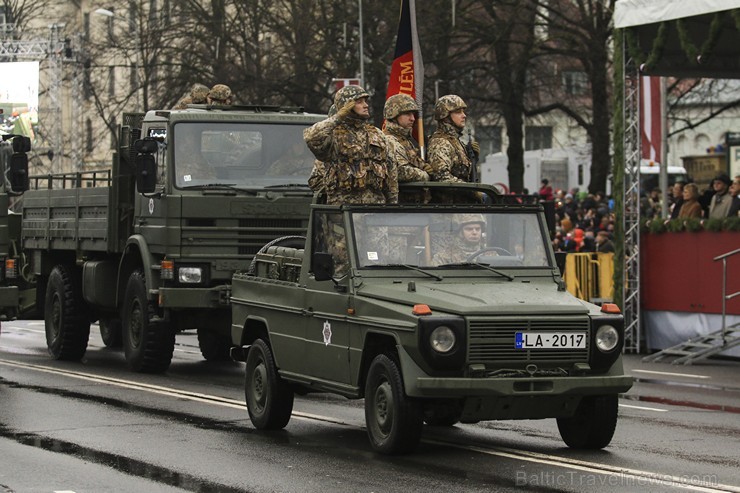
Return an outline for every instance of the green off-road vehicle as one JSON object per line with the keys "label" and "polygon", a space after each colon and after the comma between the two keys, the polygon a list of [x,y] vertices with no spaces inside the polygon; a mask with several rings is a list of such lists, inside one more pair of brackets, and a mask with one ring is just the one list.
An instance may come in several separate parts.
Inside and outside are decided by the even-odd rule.
{"label": "green off-road vehicle", "polygon": [[[246,361],[245,395],[251,422],[259,429],[284,428],[291,417],[294,393],[331,392],[350,398],[364,398],[367,429],[373,449],[385,453],[411,452],[420,440],[423,424],[443,426],[487,420],[556,418],[561,437],[570,448],[601,448],[609,445],[617,424],[618,394],[631,388],[632,380],[622,368],[623,318],[614,304],[600,307],[575,298],[567,292],[554,259],[542,206],[531,200],[492,196],[489,204],[356,205],[336,206],[313,204],[307,238],[292,237],[274,242],[256,255],[249,272],[235,273],[232,289],[234,359]],[[479,238],[467,239],[463,226],[477,225]]]}

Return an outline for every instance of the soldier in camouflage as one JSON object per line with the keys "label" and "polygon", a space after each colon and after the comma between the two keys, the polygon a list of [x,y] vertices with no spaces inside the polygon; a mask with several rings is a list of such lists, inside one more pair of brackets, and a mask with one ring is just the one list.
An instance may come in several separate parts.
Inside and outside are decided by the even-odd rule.
{"label": "soldier in camouflage", "polygon": [[471,182],[471,173],[472,163],[463,144],[460,140],[466,119],[465,109],[467,105],[458,95],[446,95],[439,98],[435,106],[434,117],[439,125],[429,141],[429,162],[431,169],[430,175],[433,181],[464,182]]}
{"label": "soldier in camouflage", "polygon": [[[315,194],[320,195],[325,194],[324,179],[326,171],[324,163],[317,159],[314,162],[312,171],[308,181],[309,186]],[[336,115],[337,111],[336,106],[332,104],[328,112],[329,117]]]}
{"label": "soldier in camouflage", "polygon": [[[466,262],[474,254],[484,248],[485,244],[483,236],[485,225],[485,220],[481,214],[460,214],[455,217],[455,222],[458,228],[455,237],[450,241],[437,253],[432,257],[432,265],[436,266],[455,263]],[[497,255],[491,251],[490,255]]]}
{"label": "soldier in camouflage", "polygon": [[232,105],[232,92],[228,85],[220,84],[216,84],[211,88],[206,97],[207,104],[212,105]]}
{"label": "soldier in camouflage", "polygon": [[209,88],[203,84],[195,83],[191,87],[189,94],[179,100],[173,109],[186,109],[189,104],[205,104]]}
{"label": "soldier in camouflage", "polygon": [[386,123],[384,131],[393,145],[393,154],[397,169],[398,182],[428,181],[427,163],[422,159],[418,145],[412,136],[412,130],[420,109],[417,103],[411,96],[404,94],[396,94],[387,99],[384,108],[384,116]]}
{"label": "soldier in camouflage", "polygon": [[368,123],[370,117],[367,99],[370,95],[358,85],[349,85],[342,88],[336,93],[334,101],[337,111],[335,115],[315,124],[304,131],[304,139],[316,158],[324,163],[326,171],[324,181],[328,204],[363,203],[396,203],[398,198],[397,172],[392,157],[391,146],[386,137],[380,130]]}

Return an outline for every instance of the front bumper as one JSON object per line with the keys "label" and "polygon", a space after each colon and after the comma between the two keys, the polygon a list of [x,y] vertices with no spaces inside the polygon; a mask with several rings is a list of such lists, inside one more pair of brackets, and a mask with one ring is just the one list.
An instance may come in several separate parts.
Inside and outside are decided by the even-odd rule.
{"label": "front bumper", "polygon": [[161,308],[181,309],[204,308],[224,308],[230,306],[231,285],[220,285],[213,287],[206,288],[192,287],[160,287],[158,291],[158,303]]}

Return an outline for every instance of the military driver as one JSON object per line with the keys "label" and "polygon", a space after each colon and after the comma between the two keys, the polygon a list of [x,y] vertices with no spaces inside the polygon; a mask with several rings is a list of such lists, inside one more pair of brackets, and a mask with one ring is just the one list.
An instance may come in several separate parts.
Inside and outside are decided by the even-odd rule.
{"label": "military driver", "polygon": [[456,236],[440,251],[432,257],[432,265],[441,265],[471,261],[471,256],[485,247],[483,235],[485,224],[485,220],[481,214],[460,214],[455,217],[455,222],[458,227]]}

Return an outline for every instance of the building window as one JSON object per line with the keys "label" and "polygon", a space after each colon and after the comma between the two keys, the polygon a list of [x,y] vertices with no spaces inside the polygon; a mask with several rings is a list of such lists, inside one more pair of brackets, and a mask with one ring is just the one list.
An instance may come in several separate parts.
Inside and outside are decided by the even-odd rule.
{"label": "building window", "polygon": [[92,153],[94,148],[93,145],[93,131],[92,120],[89,118],[87,118],[85,124],[86,145],[85,146],[86,153],[88,154]]}
{"label": "building window", "polygon": [[564,90],[566,94],[576,96],[587,94],[588,82],[587,73],[580,71],[564,71],[562,74],[563,84]]}
{"label": "building window", "polygon": [[480,146],[481,152],[480,158],[483,159],[486,155],[501,152],[502,148],[502,126],[490,125],[488,126],[482,126],[476,127],[476,131],[475,136]]}
{"label": "building window", "polygon": [[552,127],[546,126],[527,126],[525,129],[525,150],[535,150],[552,148]]}

